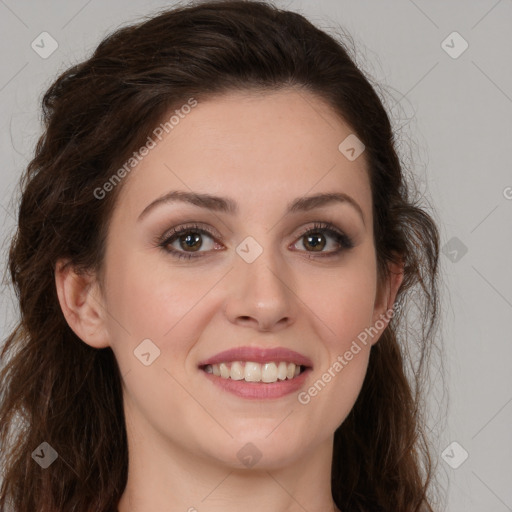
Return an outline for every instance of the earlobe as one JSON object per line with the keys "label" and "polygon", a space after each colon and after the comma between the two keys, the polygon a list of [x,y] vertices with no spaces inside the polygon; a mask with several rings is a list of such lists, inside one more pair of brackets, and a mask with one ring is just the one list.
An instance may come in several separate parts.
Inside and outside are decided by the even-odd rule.
{"label": "earlobe", "polygon": [[60,306],[64,316],[69,326],[81,340],[94,348],[104,348],[109,346],[109,342],[105,322],[104,307],[98,284],[93,274],[77,273],[68,261],[58,260],[55,269],[55,283]]}

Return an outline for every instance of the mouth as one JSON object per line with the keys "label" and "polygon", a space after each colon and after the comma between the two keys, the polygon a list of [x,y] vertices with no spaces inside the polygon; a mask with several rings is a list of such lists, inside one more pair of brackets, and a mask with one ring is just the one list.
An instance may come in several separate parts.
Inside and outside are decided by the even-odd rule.
{"label": "mouth", "polygon": [[255,382],[259,382],[268,384],[280,381],[291,380],[305,372],[308,367],[304,365],[297,365],[293,362],[279,361],[272,361],[261,364],[253,361],[234,361],[232,362],[223,362],[219,364],[208,364],[200,367],[203,371],[226,380],[230,379],[236,381]]}
{"label": "mouth", "polygon": [[198,367],[210,381],[225,390],[244,398],[263,399],[280,397],[298,390],[304,383],[308,373],[312,370],[313,365],[310,359],[305,356],[294,351],[282,348],[266,349],[251,347],[240,347],[225,351],[199,363]]}

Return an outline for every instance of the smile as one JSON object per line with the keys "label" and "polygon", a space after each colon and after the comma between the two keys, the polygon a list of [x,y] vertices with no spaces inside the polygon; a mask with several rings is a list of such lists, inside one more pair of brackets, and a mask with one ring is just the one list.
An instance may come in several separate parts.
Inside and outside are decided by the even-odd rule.
{"label": "smile", "polygon": [[245,362],[241,361],[235,361],[231,362],[223,362],[219,364],[207,364],[202,368],[205,372],[224,379],[229,379],[237,381],[271,383],[293,379],[297,377],[305,370],[305,366],[283,361],[275,362],[260,363],[249,361]]}
{"label": "smile", "polygon": [[246,399],[264,400],[281,398],[299,391],[304,385],[313,368],[313,363],[310,358],[302,354],[284,347],[267,348],[252,346],[241,346],[223,351],[199,362],[198,369],[207,380],[219,389]]}

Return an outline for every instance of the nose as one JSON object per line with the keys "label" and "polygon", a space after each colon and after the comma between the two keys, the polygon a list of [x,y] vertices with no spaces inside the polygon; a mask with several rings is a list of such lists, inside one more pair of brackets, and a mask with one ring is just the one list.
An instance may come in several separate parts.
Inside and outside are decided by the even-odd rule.
{"label": "nose", "polygon": [[286,327],[295,322],[298,308],[298,298],[294,290],[293,278],[283,262],[272,255],[270,250],[264,250],[256,260],[249,264],[237,255],[234,269],[229,273],[230,283],[224,310],[230,322],[243,326],[253,327],[261,331],[275,331]]}

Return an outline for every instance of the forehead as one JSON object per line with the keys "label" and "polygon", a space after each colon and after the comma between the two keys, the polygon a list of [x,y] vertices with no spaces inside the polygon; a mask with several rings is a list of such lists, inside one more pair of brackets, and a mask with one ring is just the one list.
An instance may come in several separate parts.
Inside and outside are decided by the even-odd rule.
{"label": "forehead", "polygon": [[336,191],[346,193],[355,198],[363,210],[371,211],[371,195],[364,154],[350,162],[339,149],[339,145],[354,132],[328,105],[310,92],[287,89],[274,92],[243,91],[231,92],[198,102],[195,107],[179,117],[179,121],[161,140],[155,139],[156,145],[137,165],[126,179],[118,201],[124,204],[123,213],[135,217],[152,200],[169,190],[191,191],[232,197],[241,205],[255,208],[280,203],[284,207],[288,200],[314,193]]}

